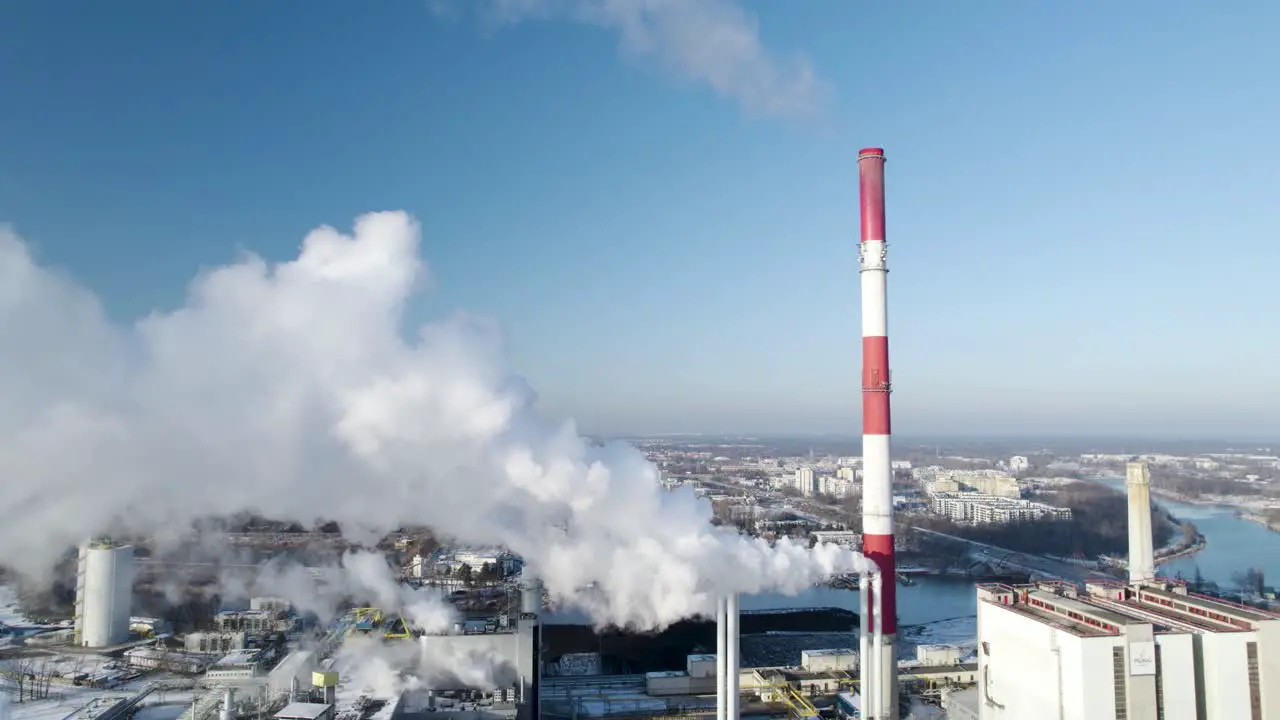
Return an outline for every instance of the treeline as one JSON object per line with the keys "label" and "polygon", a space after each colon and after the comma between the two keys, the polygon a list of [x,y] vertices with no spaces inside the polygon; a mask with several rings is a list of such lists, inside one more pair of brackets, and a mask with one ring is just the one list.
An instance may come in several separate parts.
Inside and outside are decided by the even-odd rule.
{"label": "treeline", "polygon": [[1268,486],[1250,483],[1238,482],[1232,479],[1215,477],[1200,477],[1176,472],[1163,471],[1152,471],[1152,482],[1153,486],[1173,491],[1187,496],[1214,495],[1258,496],[1271,494],[1271,490]]}
{"label": "treeline", "polygon": [[[950,534],[1029,554],[1094,557],[1101,555],[1126,556],[1128,548],[1128,510],[1125,496],[1105,486],[1078,481],[1036,500],[1060,507],[1070,508],[1073,514],[1071,520],[1044,520],[998,525],[963,525],[940,517],[928,516],[916,521],[920,527]],[[1158,549],[1172,539],[1178,528],[1164,513],[1152,508],[1152,521],[1154,544]]]}

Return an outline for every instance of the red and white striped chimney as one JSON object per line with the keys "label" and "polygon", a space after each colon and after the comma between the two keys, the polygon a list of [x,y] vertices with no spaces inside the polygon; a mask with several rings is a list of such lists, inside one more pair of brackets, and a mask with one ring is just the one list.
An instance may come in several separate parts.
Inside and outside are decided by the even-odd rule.
{"label": "red and white striped chimney", "polygon": [[867,148],[859,152],[861,227],[860,262],[863,351],[862,393],[863,403],[863,553],[877,564],[883,580],[879,597],[872,597],[869,606],[872,618],[859,619],[884,637],[881,656],[876,658],[882,671],[875,674],[881,685],[875,689],[890,717],[897,718],[895,562],[890,444],[890,379],[887,332],[887,281],[884,187],[884,151],[880,148]]}

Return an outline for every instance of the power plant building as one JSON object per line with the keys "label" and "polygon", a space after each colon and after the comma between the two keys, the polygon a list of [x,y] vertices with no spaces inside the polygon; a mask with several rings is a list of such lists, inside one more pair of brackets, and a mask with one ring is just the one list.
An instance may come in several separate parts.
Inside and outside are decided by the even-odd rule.
{"label": "power plant building", "polygon": [[97,648],[109,647],[126,642],[129,638],[134,574],[134,553],[132,545],[116,545],[102,540],[85,544],[80,548],[77,571],[74,644],[82,647]]}
{"label": "power plant building", "polygon": [[1048,717],[1072,720],[1115,718],[1126,720],[1280,720],[1280,615],[1191,592],[1184,585],[1155,578],[1151,568],[1149,478],[1145,467],[1129,466],[1131,541],[1130,582],[1103,580],[1086,584],[1083,592],[1073,584],[1055,582],[1021,586],[986,584],[978,586],[978,716],[983,720]]}

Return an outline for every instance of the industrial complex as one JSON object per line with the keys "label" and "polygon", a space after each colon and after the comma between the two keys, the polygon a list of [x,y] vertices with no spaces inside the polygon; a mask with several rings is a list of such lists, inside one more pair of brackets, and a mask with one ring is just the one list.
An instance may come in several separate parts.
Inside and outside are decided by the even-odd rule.
{"label": "industrial complex", "polygon": [[[505,548],[444,548],[413,553],[397,581],[457,614],[447,629],[420,627],[382,594],[381,606],[349,593],[328,617],[299,607],[299,598],[255,594],[239,607],[219,607],[176,631],[171,618],[135,617],[135,582],[146,557],[131,544],[100,538],[82,544],[76,557],[74,619],[38,627],[6,644],[0,674],[31,707],[81,688],[91,690],[64,720],[126,720],[148,700],[166,694],[183,699],[179,720],[414,720],[442,712],[462,720],[567,720],[675,717],[734,720],[744,717],[900,720],[909,701],[929,698],[931,716],[972,720],[1097,720],[1280,720],[1280,614],[1198,594],[1155,574],[1149,470],[1145,462],[1128,463],[1128,579],[1093,577],[1080,584],[1048,578],[1026,584],[986,583],[977,585],[977,649],[941,644],[914,644],[914,659],[901,659],[897,621],[894,507],[887,328],[884,151],[870,147],[859,152],[863,363],[862,529],[815,530],[813,540],[860,547],[870,562],[861,573],[841,579],[858,592],[858,645],[804,649],[797,664],[745,667],[742,659],[741,602],[736,593],[715,597],[715,645],[674,658],[682,665],[644,672],[605,670],[602,651],[547,656],[545,636],[548,607],[542,584]],[[940,471],[928,481],[936,512],[973,525],[1070,518],[1070,511],[1020,499],[1017,481],[1002,473],[948,475]],[[796,489],[807,496],[825,487],[807,467],[796,472]],[[854,470],[844,467],[832,482],[847,490]],[[326,582],[323,572],[312,567],[316,589]],[[961,483],[980,491],[961,493]]]}
{"label": "industrial complex", "polygon": [[1167,582],[1155,576],[1150,528],[1149,474],[1145,462],[1128,465],[1130,556],[1128,583],[1102,581],[1085,584],[1083,589],[1068,583],[1042,582],[1027,586],[983,585],[978,587],[979,686],[956,700],[953,716],[994,720],[1033,717],[1055,717],[1067,720],[1104,717],[1131,720],[1273,720],[1280,717],[1280,615],[1189,592],[1184,585]]}

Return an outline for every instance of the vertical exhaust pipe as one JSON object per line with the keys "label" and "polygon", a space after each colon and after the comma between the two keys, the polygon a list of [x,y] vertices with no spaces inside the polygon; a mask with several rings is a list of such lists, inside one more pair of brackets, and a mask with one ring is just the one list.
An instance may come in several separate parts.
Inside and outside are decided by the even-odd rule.
{"label": "vertical exhaust pipe", "polygon": [[871,677],[869,666],[872,661],[870,636],[869,593],[870,582],[867,575],[863,574],[858,577],[859,601],[859,679],[860,713],[863,718],[867,718],[869,709],[869,693]]}
{"label": "vertical exhaust pipe", "polygon": [[[889,686],[889,682],[896,682],[896,673],[892,674],[885,664],[885,635],[881,618],[878,614],[874,619],[873,632],[873,676],[872,683],[874,690],[873,718],[877,720],[889,720],[892,690]],[[880,597],[885,583],[883,575],[878,573],[872,577],[872,597]]]}
{"label": "vertical exhaust pipe", "polygon": [[717,671],[716,694],[717,720],[726,720],[728,711],[727,702],[728,674],[727,620],[728,598],[722,596],[717,598],[716,619],[717,647],[716,653]]}
{"label": "vertical exhaust pipe", "polygon": [[726,691],[727,695],[727,720],[738,720],[740,716],[740,694],[739,621],[740,615],[739,596],[736,592],[728,596],[726,642],[728,650],[727,670],[728,674]]}
{"label": "vertical exhaust pipe", "polygon": [[234,716],[234,697],[235,689],[228,687],[224,693],[223,704],[220,715],[220,720],[233,720]]}

